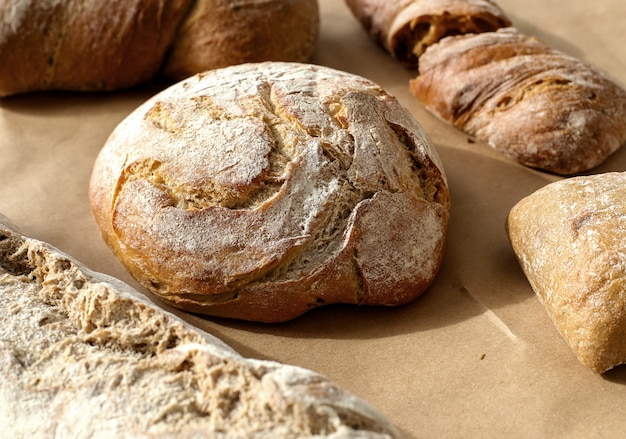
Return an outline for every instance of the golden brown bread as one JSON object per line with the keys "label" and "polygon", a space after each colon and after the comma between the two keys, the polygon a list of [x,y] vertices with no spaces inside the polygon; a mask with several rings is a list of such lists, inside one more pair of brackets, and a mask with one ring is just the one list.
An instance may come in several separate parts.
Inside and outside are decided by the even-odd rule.
{"label": "golden brown bread", "polygon": [[419,56],[430,46],[446,36],[491,31],[512,24],[504,13],[493,1],[487,0],[346,0],[347,5],[366,31],[398,61],[410,68],[417,68]]}
{"label": "golden brown bread", "polygon": [[319,30],[319,8],[317,0],[266,0],[246,1],[204,0],[197,1],[185,19],[174,40],[163,69],[168,77],[182,79],[209,68],[213,69],[248,62],[275,61],[292,61],[303,62],[309,59],[317,42]]}
{"label": "golden brown bread", "polygon": [[512,246],[531,285],[556,327],[582,364],[599,374],[626,361],[626,230],[626,173],[607,173],[592,176],[574,177],[550,184],[523,199],[510,210],[506,225]]}
{"label": "golden brown bread", "polygon": [[275,362],[244,358],[213,336],[189,325],[174,315],[156,306],[130,287],[116,279],[92,271],[48,244],[26,237],[0,214],[0,425],[2,438],[196,438],[391,438],[400,436],[397,430],[374,408],[364,401],[338,387],[327,378],[308,370]]}
{"label": "golden brown bread", "polygon": [[360,77],[323,67],[303,64],[270,62],[235,66],[198,75],[175,85],[146,102],[116,128],[95,163],[90,186],[91,209],[106,241],[129,271],[144,286],[180,308],[208,314],[259,321],[285,321],[323,304],[338,303],[400,305],[415,299],[431,284],[441,264],[448,217],[449,195],[444,172],[435,149],[413,116],[375,83]]}
{"label": "golden brown bread", "polygon": [[626,141],[626,90],[590,65],[556,50],[534,38],[524,35],[512,27],[495,32],[449,37],[430,47],[420,58],[419,76],[411,82],[411,92],[435,115],[485,142],[511,159],[528,166],[564,175],[576,174],[599,165]]}
{"label": "golden brown bread", "polygon": [[178,80],[204,70],[246,62],[273,60],[304,62],[313,52],[319,34],[319,10],[317,0],[118,0],[106,2],[84,2],[76,0],[54,0],[43,2],[16,0],[2,0],[0,4],[0,96],[42,90],[69,90],[94,91],[126,88],[146,81],[163,72],[172,79]]}

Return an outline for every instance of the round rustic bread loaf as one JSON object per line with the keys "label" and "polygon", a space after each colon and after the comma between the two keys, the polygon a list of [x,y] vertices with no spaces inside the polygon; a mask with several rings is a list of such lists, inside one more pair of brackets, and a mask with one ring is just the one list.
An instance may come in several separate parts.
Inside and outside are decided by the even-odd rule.
{"label": "round rustic bread loaf", "polygon": [[433,146],[414,117],[379,86],[364,78],[324,67],[295,63],[270,62],[233,66],[196,75],[169,88],[144,103],[115,129],[95,162],[89,189],[93,213],[107,243],[131,274],[147,288],[180,308],[206,314],[259,321],[286,321],[317,306],[333,303],[400,305],[415,299],[432,283],[441,263],[448,218],[449,194],[443,168]]}
{"label": "round rustic bread loaf", "polygon": [[247,62],[272,61],[306,61],[313,53],[319,34],[319,8],[317,0],[175,0],[166,2],[154,0],[95,1],[55,0],[42,2],[15,0],[0,1],[0,96],[43,90],[99,91],[126,88],[149,80],[161,73],[177,81],[204,70]]}

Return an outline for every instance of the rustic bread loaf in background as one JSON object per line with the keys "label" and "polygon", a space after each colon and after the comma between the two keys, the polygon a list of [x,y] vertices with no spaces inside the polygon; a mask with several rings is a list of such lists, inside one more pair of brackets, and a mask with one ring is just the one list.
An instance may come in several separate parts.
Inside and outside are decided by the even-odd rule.
{"label": "rustic bread loaf in background", "polygon": [[204,0],[195,2],[174,39],[163,68],[166,75],[172,78],[181,79],[210,68],[213,69],[248,62],[275,61],[307,61],[315,48],[319,31],[319,8],[317,0],[245,0]]}
{"label": "rustic bread loaf in background", "polygon": [[432,144],[410,112],[377,85],[361,77],[324,67],[304,64],[267,62],[234,66],[200,74],[175,85],[148,100],[117,127],[98,156],[91,176],[90,195],[93,214],[106,242],[132,275],[144,286],[179,308],[207,314],[259,321],[286,321],[318,306],[333,303],[399,305],[414,300],[431,284],[441,264],[448,220],[449,194],[443,168]]}
{"label": "rustic bread loaf in background", "polygon": [[131,288],[117,280],[88,270],[76,261],[47,244],[23,236],[0,215],[0,414],[1,436],[8,438],[222,438],[312,437],[345,438],[398,438],[398,432],[378,411],[362,400],[340,389],[325,377],[308,370],[274,362],[243,358],[217,339],[188,325],[173,315],[153,305]]}
{"label": "rustic bread loaf in background", "polygon": [[347,5],[368,33],[397,60],[407,67],[417,68],[419,56],[430,46],[446,36],[490,31],[509,26],[511,22],[501,9],[491,0],[346,0]]}
{"label": "rustic bread loaf in background", "polygon": [[523,199],[511,209],[507,221],[507,230],[512,246],[531,285],[556,327],[583,365],[599,374],[626,361],[626,232],[626,173],[607,173],[590,176],[573,177],[550,184]]}
{"label": "rustic bread loaf in background", "polygon": [[554,49],[534,38],[523,34],[512,27],[495,32],[449,37],[430,47],[420,59],[419,75],[411,83],[411,92],[435,115],[485,142],[511,159],[528,166],[564,175],[576,174],[593,168],[601,163],[626,141],[626,90],[590,65]]}
{"label": "rustic bread loaf in background", "polygon": [[306,61],[313,52],[319,34],[319,10],[317,0],[175,0],[166,2],[159,0],[118,0],[103,2],[85,2],[74,0],[58,0],[42,2],[5,0],[0,3],[0,96],[42,90],[65,90],[94,91],[126,88],[149,80],[162,71],[173,79],[178,80],[204,70],[246,62],[269,61]]}

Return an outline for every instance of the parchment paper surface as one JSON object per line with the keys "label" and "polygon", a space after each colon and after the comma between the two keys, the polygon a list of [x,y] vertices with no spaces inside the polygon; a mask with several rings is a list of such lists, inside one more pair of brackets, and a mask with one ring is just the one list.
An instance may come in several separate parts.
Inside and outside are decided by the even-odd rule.
{"label": "parchment paper surface", "polygon": [[[270,325],[190,316],[186,319],[223,339],[243,355],[295,364],[323,373],[345,388],[374,404],[410,438],[620,438],[626,430],[626,367],[619,367],[599,377],[581,366],[558,334],[530,288],[512,252],[504,228],[505,215],[516,202],[537,189],[560,178],[511,163],[485,145],[434,118],[409,94],[408,81],[415,75],[395,62],[367,36],[341,0],[321,0],[322,21],[321,38],[311,62],[362,75],[381,84],[418,118],[437,147],[444,164],[453,197],[445,261],[436,281],[426,294],[408,306],[393,309],[335,306],[317,309],[289,323]],[[37,93],[0,100],[0,212],[12,219],[26,234],[51,243],[96,270],[113,275],[137,287],[101,240],[88,206],[87,187],[93,161],[114,127],[144,100],[159,90],[155,84],[127,91],[104,94]],[[498,2],[519,29],[598,67],[626,87],[626,3],[622,0],[502,0]],[[626,170],[626,150],[620,150],[592,173]]]}

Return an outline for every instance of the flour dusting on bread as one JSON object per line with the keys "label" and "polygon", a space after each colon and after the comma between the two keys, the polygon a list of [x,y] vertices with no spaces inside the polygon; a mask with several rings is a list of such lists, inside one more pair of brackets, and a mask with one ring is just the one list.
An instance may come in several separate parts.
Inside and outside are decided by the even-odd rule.
{"label": "flour dusting on bread", "polygon": [[118,126],[102,150],[93,169],[90,191],[93,212],[106,242],[140,283],[181,308],[214,315],[275,322],[291,319],[316,306],[337,302],[361,304],[398,305],[412,301],[431,284],[440,266],[445,241],[449,202],[448,184],[437,152],[415,118],[377,84],[355,75],[320,66],[292,63],[255,63],[220,69],[192,77],[151,98]]}
{"label": "flour dusting on bread", "polygon": [[311,371],[274,362],[243,358],[219,340],[193,327],[149,302],[138,293],[119,281],[90,271],[73,259],[48,245],[21,235],[0,216],[0,421],[5,437],[55,437],[59,438],[118,437],[233,437],[250,438],[273,437],[384,438],[399,437],[396,429],[375,409],[360,399],[340,389],[326,378]]}

